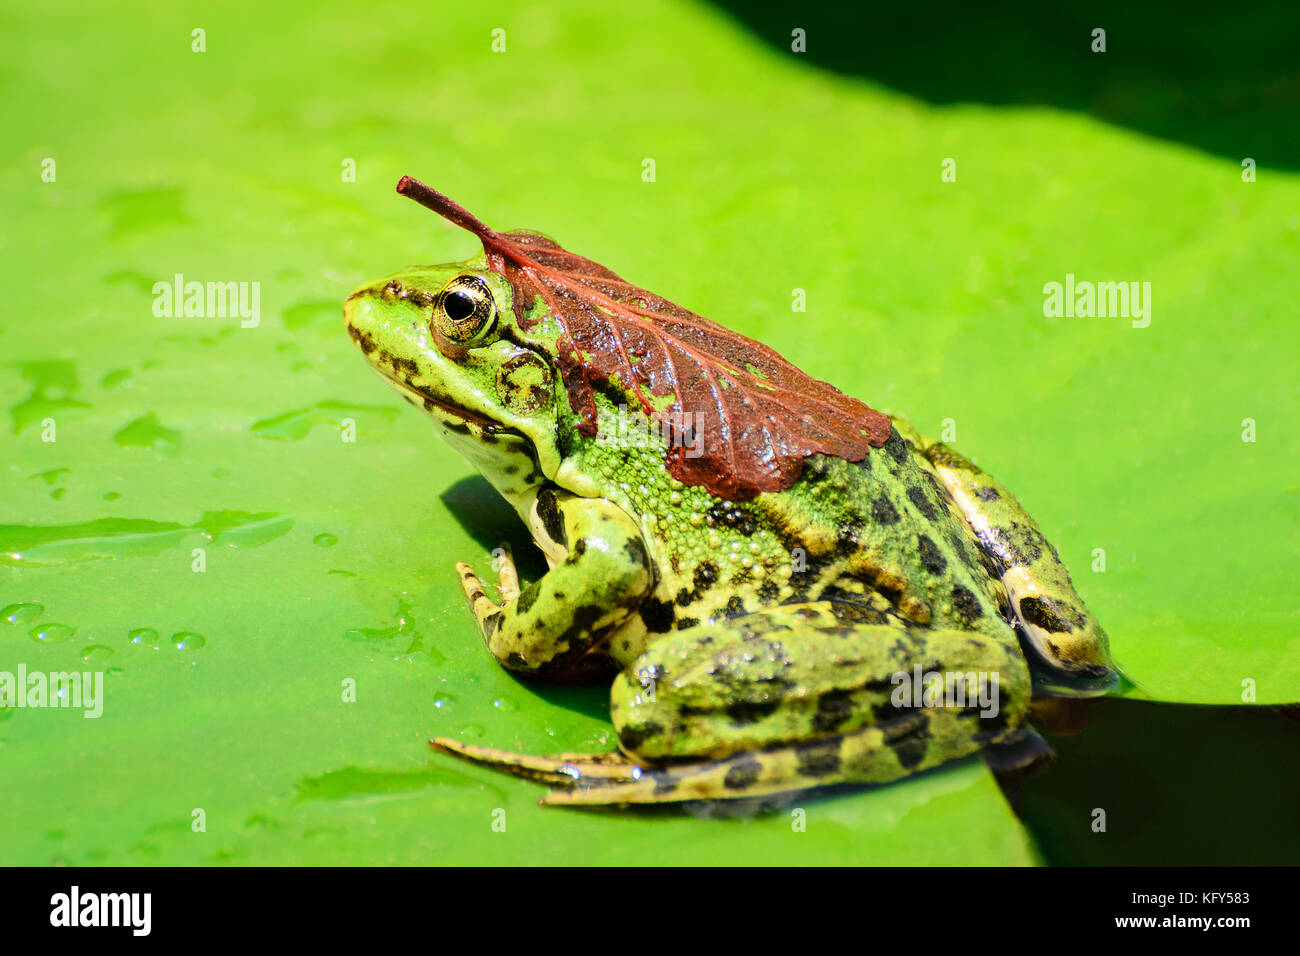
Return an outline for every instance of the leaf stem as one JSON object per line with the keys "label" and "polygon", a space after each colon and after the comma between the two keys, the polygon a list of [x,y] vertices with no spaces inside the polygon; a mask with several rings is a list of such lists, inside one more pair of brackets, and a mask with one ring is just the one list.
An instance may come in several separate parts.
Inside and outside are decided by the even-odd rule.
{"label": "leaf stem", "polygon": [[449,221],[475,234],[481,239],[496,240],[497,233],[455,202],[417,179],[404,175],[399,181],[396,188],[397,193],[410,198]]}

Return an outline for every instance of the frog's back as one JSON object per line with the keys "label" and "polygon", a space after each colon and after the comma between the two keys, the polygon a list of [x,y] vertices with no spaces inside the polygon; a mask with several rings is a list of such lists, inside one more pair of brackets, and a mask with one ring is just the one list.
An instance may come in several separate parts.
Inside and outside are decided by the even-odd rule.
{"label": "frog's back", "polygon": [[886,444],[857,463],[824,456],[809,458],[799,482],[786,492],[757,499],[773,529],[792,546],[805,548],[805,569],[791,578],[791,593],[782,595],[780,603],[803,600],[830,599],[888,607],[888,615],[916,625],[976,629],[1004,633],[1006,597],[995,567],[927,463],[894,430]]}
{"label": "frog's back", "polygon": [[672,480],[655,450],[588,448],[583,473],[595,475],[601,492],[641,522],[654,569],[655,591],[643,604],[637,621],[614,639],[611,648],[620,659],[630,659],[660,634],[786,605],[833,599],[858,619],[906,626],[956,627],[1005,634],[1004,589],[970,528],[925,463],[894,431],[887,442],[858,463],[823,455],[808,457],[801,477],[791,488],[744,502],[730,502]]}

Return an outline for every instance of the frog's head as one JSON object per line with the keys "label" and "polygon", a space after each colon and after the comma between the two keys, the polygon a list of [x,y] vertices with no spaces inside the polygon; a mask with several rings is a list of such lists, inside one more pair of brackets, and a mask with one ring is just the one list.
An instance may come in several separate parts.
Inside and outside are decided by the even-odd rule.
{"label": "frog's head", "polygon": [[463,263],[411,267],[355,289],[343,307],[348,331],[375,370],[404,398],[428,412],[446,436],[508,499],[547,476],[553,476],[559,460],[556,438],[558,379],[553,355],[536,335],[526,336],[517,324],[510,285],[480,257]]}

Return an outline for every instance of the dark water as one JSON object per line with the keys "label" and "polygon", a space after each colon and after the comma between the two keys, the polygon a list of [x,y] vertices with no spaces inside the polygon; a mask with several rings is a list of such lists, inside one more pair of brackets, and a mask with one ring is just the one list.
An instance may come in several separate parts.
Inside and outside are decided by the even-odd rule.
{"label": "dark water", "polygon": [[[798,55],[809,65],[856,76],[936,105],[960,103],[1053,107],[1090,115],[1112,124],[1192,146],[1238,162],[1252,156],[1261,167],[1300,169],[1300,5],[1291,0],[1242,0],[1229,4],[1118,0],[974,3],[950,0],[882,4],[852,3],[791,4],[786,0],[714,0],[718,6],[775,49],[790,55],[793,27],[806,30],[806,53]],[[1091,52],[1093,28],[1106,29],[1106,53]]]}
{"label": "dark water", "polygon": [[[1087,728],[1073,736],[1046,736],[1057,756],[1048,768],[1019,780],[1004,778],[1004,785],[1048,862],[1059,864],[1300,864],[1300,720],[1276,708],[1175,705],[1132,700],[1104,700],[1087,707]],[[1105,810],[1106,832],[1093,832],[1094,810]]]}

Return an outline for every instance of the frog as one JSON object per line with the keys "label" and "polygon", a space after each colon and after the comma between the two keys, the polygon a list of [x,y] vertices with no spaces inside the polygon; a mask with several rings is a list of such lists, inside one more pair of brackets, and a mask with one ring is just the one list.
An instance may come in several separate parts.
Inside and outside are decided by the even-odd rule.
{"label": "frog", "polygon": [[[445,754],[543,784],[545,805],[626,805],[758,799],[825,788],[884,785],[979,754],[1016,751],[1037,738],[1030,720],[1035,697],[1095,698],[1111,691],[1120,679],[1104,629],[1084,605],[1056,548],[1009,489],[947,443],[925,437],[900,414],[889,414],[879,445],[860,456],[808,453],[788,486],[737,496],[673,473],[667,431],[633,442],[594,435],[564,386],[577,354],[565,334],[565,302],[526,294],[484,242],[484,251],[462,262],[407,267],[356,287],[343,305],[347,333],[385,383],[418,409],[514,510],[547,563],[545,573],[525,585],[507,543],[497,551],[495,593],[464,560],[454,565],[479,637],[492,660],[525,681],[607,682],[616,749],[609,752],[532,755],[437,736],[430,745]],[[589,396],[601,421],[617,421],[630,392],[614,381]]]}

